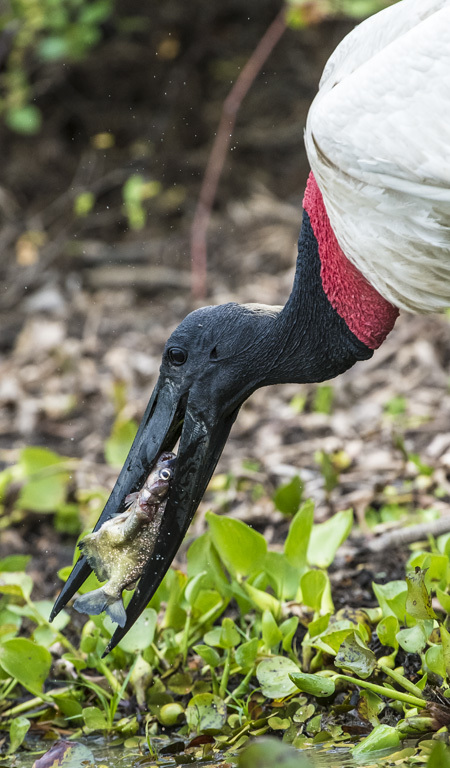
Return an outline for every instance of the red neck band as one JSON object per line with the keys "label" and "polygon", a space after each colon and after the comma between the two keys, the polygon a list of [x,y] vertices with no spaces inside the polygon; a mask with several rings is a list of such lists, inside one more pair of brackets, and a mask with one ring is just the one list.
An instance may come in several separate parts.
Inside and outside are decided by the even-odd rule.
{"label": "red neck band", "polygon": [[312,228],[317,241],[321,263],[321,277],[324,290],[332,306],[344,320],[356,337],[372,350],[379,347],[393,327],[399,311],[379,294],[351,262],[345,256],[339,245],[330,223],[320,190],[312,173],[309,177],[303,202],[303,206],[309,216]]}

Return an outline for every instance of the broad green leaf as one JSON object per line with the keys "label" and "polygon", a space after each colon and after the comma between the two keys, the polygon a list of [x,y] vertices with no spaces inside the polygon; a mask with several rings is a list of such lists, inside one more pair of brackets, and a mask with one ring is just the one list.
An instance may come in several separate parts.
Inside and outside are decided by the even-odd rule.
{"label": "broad green leaf", "polygon": [[329,678],[323,677],[317,674],[309,674],[296,671],[298,672],[290,674],[290,678],[298,689],[303,692],[318,697],[327,697],[333,694],[335,690],[335,684],[333,680]]}
{"label": "broad green leaf", "polygon": [[70,480],[70,476],[68,472],[56,470],[54,473],[30,479],[22,488],[20,492],[17,504],[22,508],[32,510],[36,512],[54,512],[65,502],[68,484]]}
{"label": "broad green leaf", "polygon": [[280,486],[275,492],[273,499],[276,508],[284,514],[290,516],[295,515],[299,509],[302,497],[304,486],[300,477],[296,475],[286,484]]}
{"label": "broad green leaf", "polygon": [[225,702],[217,696],[209,693],[195,695],[190,701],[186,710],[186,718],[190,732],[194,731],[198,733],[210,734],[219,733],[222,729],[226,721],[227,715],[227,708]]}
{"label": "broad green leaf", "polygon": [[376,630],[379,639],[382,644],[397,650],[398,647],[397,634],[399,630],[399,621],[394,615],[387,615],[378,624]]}
{"label": "broad green leaf", "polygon": [[58,707],[65,718],[70,719],[70,725],[83,725],[83,720],[82,716],[83,708],[79,701],[69,695],[61,694],[52,694],[53,701]]}
{"label": "broad green leaf", "polygon": [[134,420],[129,420],[125,421],[119,417],[115,422],[112,429],[110,437],[106,440],[105,447],[105,457],[107,462],[112,466],[122,466],[126,459],[137,431],[138,425]]}
{"label": "broad green leaf", "polygon": [[312,763],[307,755],[282,742],[278,739],[270,738],[264,738],[253,742],[246,746],[238,759],[238,768],[280,768],[312,768]]}
{"label": "broad green leaf", "polygon": [[352,749],[353,756],[359,758],[374,752],[387,749],[395,749],[400,743],[400,738],[395,728],[387,725],[380,725],[375,727],[371,733],[354,747]]}
{"label": "broad green leaf", "polygon": [[299,668],[290,658],[279,656],[274,656],[262,660],[257,667],[256,673],[258,681],[261,686],[263,694],[268,698],[273,699],[280,699],[297,692],[297,687],[290,678],[290,674],[298,674]]}
{"label": "broad green leaf", "polygon": [[262,635],[265,646],[269,651],[280,643],[282,639],[282,634],[271,612],[267,610],[263,612],[261,624],[262,626]]}
{"label": "broad green leaf", "polygon": [[14,595],[27,599],[30,597],[33,587],[33,581],[30,576],[22,572],[12,572],[6,571],[0,573],[0,593]]}
{"label": "broad green leaf", "polygon": [[4,558],[0,559],[0,572],[16,572],[25,571],[28,564],[31,559],[31,555],[9,555]]}
{"label": "broad green leaf", "polygon": [[396,616],[400,621],[404,621],[406,609],[407,589],[407,585],[405,581],[394,580],[385,584],[372,583],[372,588],[382,610],[384,617],[389,615]]}
{"label": "broad green leaf", "polygon": [[259,642],[257,637],[242,644],[235,650],[235,661],[242,669],[246,670],[252,668],[256,660]]}
{"label": "broad green leaf", "polygon": [[420,653],[425,647],[427,640],[432,629],[432,620],[430,620],[430,624],[423,620],[418,622],[415,626],[401,630],[397,633],[396,637],[399,644],[407,653]]}
{"label": "broad green leaf", "polygon": [[29,135],[37,133],[41,127],[42,117],[40,110],[34,105],[29,104],[24,106],[9,108],[5,114],[5,121],[9,128],[20,134]]}
{"label": "broad green leaf", "polygon": [[96,765],[93,754],[89,748],[83,744],[72,741],[60,740],[53,745],[44,755],[35,761],[32,768],[92,768]]}
{"label": "broad green leaf", "polygon": [[281,632],[283,638],[282,643],[282,647],[284,651],[289,652],[291,649],[292,641],[298,628],[299,620],[297,616],[291,616],[282,623],[279,628]]}
{"label": "broad green leaf", "polygon": [[230,618],[224,618],[222,622],[221,635],[221,648],[232,648],[236,646],[239,642],[241,638],[239,633],[236,628],[234,621]]}
{"label": "broad green leaf", "polygon": [[386,706],[385,702],[376,694],[370,690],[361,690],[359,694],[359,701],[357,707],[358,712],[363,719],[371,723],[373,727],[379,725],[378,717],[385,708]]}
{"label": "broad green leaf", "polygon": [[425,661],[427,666],[430,671],[440,676],[445,679],[446,675],[446,669],[444,661],[444,656],[443,649],[441,645],[433,645],[426,650],[425,657]]}
{"label": "broad green leaf", "polygon": [[267,545],[263,536],[241,521],[216,515],[208,511],[206,518],[209,525],[213,542],[221,558],[229,572],[235,577],[248,576],[261,568],[267,551]]}
{"label": "broad green leaf", "polygon": [[306,559],[310,536],[312,530],[314,514],[314,502],[309,498],[302,506],[293,519],[291,523],[284,547],[284,553],[290,565],[297,569],[301,573],[307,568]]}
{"label": "broad green leaf", "polygon": [[211,668],[217,667],[221,662],[221,658],[219,654],[211,647],[207,645],[197,645],[193,647],[194,652],[198,654]]}
{"label": "broad green leaf", "polygon": [[282,601],[294,599],[297,593],[300,577],[300,571],[292,566],[285,555],[279,552],[267,551],[263,567],[265,572],[268,577],[278,599]]}
{"label": "broad green leaf", "polygon": [[436,741],[433,746],[430,754],[427,761],[427,768],[450,768],[450,750],[446,744],[442,741]]}
{"label": "broad green leaf", "polygon": [[222,566],[216,549],[212,544],[210,530],[206,532],[193,541],[188,550],[187,555],[187,572],[189,579],[197,575],[201,572],[206,573],[212,584],[222,595],[229,595],[229,583]]}
{"label": "broad green leaf", "polygon": [[42,691],[43,685],[49,673],[52,660],[51,655],[48,650],[34,643],[30,640],[25,638],[13,638],[4,642],[0,647],[0,665],[9,675],[17,680],[28,690],[35,695],[42,697]]}
{"label": "broad green leaf", "polygon": [[373,672],[377,664],[376,656],[363,642],[356,632],[352,632],[345,639],[341,645],[334,661],[335,666],[348,670],[356,674],[363,679],[367,679]]}
{"label": "broad green leaf", "polygon": [[450,677],[450,634],[444,626],[445,625],[440,625],[440,633],[442,645],[445,671],[447,678]]}
{"label": "broad green leaf", "polygon": [[416,619],[435,619],[436,615],[431,605],[431,595],[429,594],[425,584],[425,574],[426,572],[417,567],[414,573],[408,574],[405,576],[408,590],[406,604],[406,610],[410,616]]}
{"label": "broad green leaf", "polygon": [[300,584],[302,595],[302,600],[304,604],[310,607],[316,612],[320,611],[324,591],[327,584],[327,578],[325,572],[318,570],[310,570],[303,574]]}
{"label": "broad green leaf", "polygon": [[436,595],[442,607],[446,613],[450,613],[450,595],[439,588],[436,588]]}
{"label": "broad green leaf", "polygon": [[11,723],[9,733],[10,743],[6,754],[14,754],[20,747],[30,727],[31,723],[26,717],[18,716],[13,719]]}
{"label": "broad green leaf", "polygon": [[252,603],[262,612],[266,610],[270,611],[274,616],[279,617],[281,613],[281,603],[274,597],[268,593],[254,587],[246,581],[243,586],[245,591],[250,598]]}
{"label": "broad green leaf", "polygon": [[[118,647],[127,652],[132,654],[136,654],[145,649],[153,642],[157,623],[157,615],[155,610],[151,608],[146,608],[118,644]],[[112,634],[115,630],[116,626],[107,615],[103,623],[106,630]]]}
{"label": "broad green leaf", "polygon": [[188,580],[185,587],[184,596],[188,604],[192,607],[194,604],[200,591],[202,588],[202,584],[206,575],[206,571],[201,571],[194,577]]}
{"label": "broad green leaf", "polygon": [[107,730],[109,727],[107,720],[104,713],[97,707],[93,706],[91,707],[87,707],[83,709],[83,716],[85,723],[86,727],[91,730]]}
{"label": "broad green leaf", "polygon": [[328,568],[333,561],[338,549],[348,536],[352,528],[353,522],[353,512],[350,508],[337,513],[333,517],[321,524],[314,525],[312,529],[307,552],[307,560],[310,565],[314,565],[321,568]]}
{"label": "broad green leaf", "polygon": [[38,473],[47,468],[66,462],[67,458],[45,448],[31,446],[21,449],[19,461],[19,465],[25,477],[29,477]]}

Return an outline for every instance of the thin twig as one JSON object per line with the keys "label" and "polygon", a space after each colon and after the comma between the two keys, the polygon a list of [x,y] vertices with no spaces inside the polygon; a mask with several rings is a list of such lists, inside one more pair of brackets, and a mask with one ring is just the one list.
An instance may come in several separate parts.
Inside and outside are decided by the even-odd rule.
{"label": "thin twig", "polygon": [[365,548],[372,552],[378,552],[391,549],[394,547],[401,546],[421,540],[425,540],[430,536],[436,537],[450,531],[450,515],[446,515],[438,519],[424,523],[393,530],[381,535],[366,543]]}
{"label": "thin twig", "polygon": [[191,230],[191,260],[192,266],[191,279],[192,294],[197,298],[203,298],[206,294],[207,256],[206,235],[218,185],[233,131],[238,110],[249,89],[268,57],[286,29],[285,10],[284,6],[270,25],[263,36],[241,72],[224,102],[220,122],[207,164],[194,217]]}

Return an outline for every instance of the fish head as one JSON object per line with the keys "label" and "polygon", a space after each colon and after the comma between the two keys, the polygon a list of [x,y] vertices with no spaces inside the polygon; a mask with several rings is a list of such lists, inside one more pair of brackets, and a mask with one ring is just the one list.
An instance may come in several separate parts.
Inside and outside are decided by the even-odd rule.
{"label": "fish head", "polygon": [[139,495],[139,499],[140,503],[145,505],[160,502],[166,497],[173,477],[176,459],[175,454],[171,452],[163,452],[158,459],[155,467],[149,475],[144,487]]}

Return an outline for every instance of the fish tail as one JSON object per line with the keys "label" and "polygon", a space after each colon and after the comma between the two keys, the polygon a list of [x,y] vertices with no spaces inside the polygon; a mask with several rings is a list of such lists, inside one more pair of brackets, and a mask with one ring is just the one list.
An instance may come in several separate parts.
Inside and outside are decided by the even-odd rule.
{"label": "fish tail", "polygon": [[100,588],[77,598],[73,606],[78,612],[93,615],[97,615],[105,611],[109,615],[111,619],[122,627],[126,624],[126,613],[121,598],[117,598],[106,593],[104,587]]}

